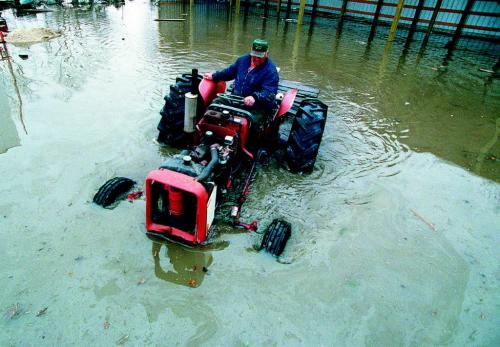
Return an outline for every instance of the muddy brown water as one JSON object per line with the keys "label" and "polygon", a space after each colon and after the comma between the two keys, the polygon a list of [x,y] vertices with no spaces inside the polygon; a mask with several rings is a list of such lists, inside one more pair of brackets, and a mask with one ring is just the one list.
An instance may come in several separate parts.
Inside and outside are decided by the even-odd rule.
{"label": "muddy brown water", "polygon": [[[161,6],[135,1],[120,7],[59,8],[53,12],[16,18],[11,11],[4,12],[11,28],[48,27],[63,30],[62,37],[29,46],[8,45],[24,106],[25,134],[19,119],[17,96],[6,63],[0,61],[0,264],[1,294],[0,346],[12,346],[125,345],[288,346],[338,345],[373,346],[497,346],[500,342],[499,271],[500,171],[499,167],[500,85],[487,71],[497,63],[499,47],[490,43],[464,40],[450,56],[443,47],[444,38],[435,36],[421,57],[419,35],[403,55],[404,33],[385,51],[386,28],[381,28],[372,44],[367,44],[369,26],[347,21],[339,32],[334,21],[318,20],[312,29],[306,22],[301,27],[254,13],[228,16],[224,8],[200,4]],[[142,182],[147,173],[176,150],[160,146],[154,141],[163,96],[176,76],[195,67],[203,71],[221,68],[248,50],[249,42],[258,35],[269,39],[272,58],[281,69],[281,77],[320,87],[322,100],[329,106],[329,117],[314,173],[294,176],[274,161],[260,172],[243,212],[246,220],[258,219],[263,227],[276,217],[284,217],[293,224],[293,235],[280,262],[253,249],[260,238],[221,224],[211,246],[191,249],[168,243],[153,242],[144,235],[145,201],[123,202],[113,210],[104,210],[90,203],[95,190],[110,177],[123,175]],[[154,18],[187,18],[185,22],[154,22]],[[25,61],[18,54],[29,54]]]}

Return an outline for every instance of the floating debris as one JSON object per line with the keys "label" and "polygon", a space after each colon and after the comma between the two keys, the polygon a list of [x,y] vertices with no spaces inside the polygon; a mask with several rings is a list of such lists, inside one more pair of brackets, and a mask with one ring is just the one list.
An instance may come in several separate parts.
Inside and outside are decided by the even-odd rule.
{"label": "floating debris", "polygon": [[423,217],[415,211],[413,209],[411,210],[414,215],[428,226],[434,231],[436,231],[435,225],[429,222]]}
{"label": "floating debris", "polygon": [[137,284],[138,285],[142,285],[147,281],[145,280],[147,279],[143,278],[139,280]]}
{"label": "floating debris", "polygon": [[6,41],[10,43],[18,43],[23,44],[40,42],[52,39],[61,35],[63,31],[47,28],[33,28],[31,29],[17,29],[12,32],[6,37]]}
{"label": "floating debris", "polygon": [[49,307],[46,307],[42,309],[38,311],[37,310],[36,316],[39,317],[45,314],[48,308]]}
{"label": "floating debris", "polygon": [[11,320],[16,318],[20,315],[21,309],[19,304],[17,302],[16,304],[9,307],[4,315],[4,318],[7,320]]}
{"label": "floating debris", "polygon": [[172,18],[170,19],[154,19],[154,21],[158,21],[175,22],[179,22],[186,21],[186,19],[182,18]]}
{"label": "floating debris", "polygon": [[54,12],[53,10],[49,9],[38,9],[34,8],[36,9],[18,9],[17,11],[21,13],[32,13],[36,14],[37,13],[41,13]]}
{"label": "floating debris", "polygon": [[128,341],[129,337],[129,335],[124,335],[123,337],[119,339],[116,343],[118,345],[122,345],[126,342]]}

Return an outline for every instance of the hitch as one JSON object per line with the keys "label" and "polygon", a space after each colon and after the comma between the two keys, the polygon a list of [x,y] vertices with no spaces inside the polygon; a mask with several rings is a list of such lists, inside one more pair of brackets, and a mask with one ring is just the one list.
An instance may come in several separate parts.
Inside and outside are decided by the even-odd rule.
{"label": "hitch", "polygon": [[232,221],[233,226],[243,228],[248,231],[252,231],[256,232],[258,228],[258,222],[255,220],[250,223],[244,223],[240,221],[240,207],[236,205],[231,207],[231,212],[230,214],[233,219],[233,223]]}
{"label": "hitch", "polygon": [[258,228],[257,223],[255,220],[250,223],[249,224],[238,221],[234,223],[234,226],[244,228],[245,230],[252,231],[256,232]]}

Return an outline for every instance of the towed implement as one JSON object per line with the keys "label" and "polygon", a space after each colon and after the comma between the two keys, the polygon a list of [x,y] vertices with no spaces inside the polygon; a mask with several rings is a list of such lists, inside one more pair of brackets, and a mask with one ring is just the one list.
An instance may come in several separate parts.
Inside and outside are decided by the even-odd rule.
{"label": "towed implement", "polygon": [[[190,245],[206,244],[210,239],[216,215],[224,215],[232,225],[251,231],[257,231],[257,222],[245,223],[240,220],[241,208],[249,192],[251,184],[261,163],[274,154],[293,172],[309,172],[313,170],[326,122],[327,106],[317,99],[320,90],[287,80],[280,83],[277,99],[279,107],[262,122],[257,121],[251,109],[244,106],[242,97],[236,96],[227,91],[225,82],[215,82],[202,79],[195,68],[191,74],[184,74],[176,79],[165,99],[165,104],[160,113],[162,117],[158,125],[159,142],[182,149],[179,153],[170,157],[158,168],[147,175],[144,185],[146,204],[146,226],[148,234],[181,242]],[[276,218],[264,232],[261,247],[277,257],[282,253],[291,234],[291,225],[286,221]],[[132,187],[134,182],[128,178],[116,177],[105,183],[94,196],[94,203],[107,207]],[[291,119],[292,123],[288,136],[283,136],[282,124]]]}

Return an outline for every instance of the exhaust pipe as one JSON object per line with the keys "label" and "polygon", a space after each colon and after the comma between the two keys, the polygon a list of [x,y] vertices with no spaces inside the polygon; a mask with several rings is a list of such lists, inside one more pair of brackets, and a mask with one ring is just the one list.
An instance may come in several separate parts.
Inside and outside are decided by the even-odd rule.
{"label": "exhaust pipe", "polygon": [[211,159],[209,163],[207,164],[203,170],[196,178],[197,181],[201,182],[207,179],[215,167],[219,162],[218,151],[218,146],[217,144],[210,146],[211,155]]}
{"label": "exhaust pipe", "polygon": [[197,112],[198,96],[198,78],[197,80],[198,73],[198,69],[192,69],[192,78],[191,91],[185,94],[185,104],[184,125],[183,129],[185,133],[191,134],[195,132],[195,124]]}

